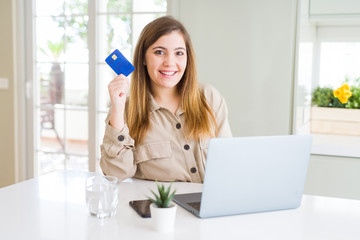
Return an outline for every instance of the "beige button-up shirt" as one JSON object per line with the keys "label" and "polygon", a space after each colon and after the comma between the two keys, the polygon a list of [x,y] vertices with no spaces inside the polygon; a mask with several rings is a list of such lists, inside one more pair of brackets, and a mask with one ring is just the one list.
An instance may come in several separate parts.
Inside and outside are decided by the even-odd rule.
{"label": "beige button-up shirt", "polygon": [[[109,124],[111,109],[109,112],[106,121],[106,128],[105,133],[101,147],[101,156],[100,165],[104,174],[116,176],[121,180],[131,177],[150,180],[167,181],[203,182],[204,176],[206,158],[209,139],[205,139],[198,141],[187,139],[184,133],[185,118],[185,114],[180,105],[175,115],[167,109],[159,106],[152,97],[150,111],[151,111],[150,118],[151,126],[146,136],[141,144],[136,144],[129,134],[129,130],[126,124],[122,132],[112,128]],[[232,136],[228,121],[228,114],[225,100],[215,88],[209,85],[199,85],[208,102],[214,110],[219,129],[218,137],[230,137]]]}

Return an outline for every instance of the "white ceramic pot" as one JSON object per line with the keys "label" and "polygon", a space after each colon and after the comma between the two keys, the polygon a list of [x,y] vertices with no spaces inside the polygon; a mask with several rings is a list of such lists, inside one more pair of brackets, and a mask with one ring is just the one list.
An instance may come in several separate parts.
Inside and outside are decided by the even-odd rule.
{"label": "white ceramic pot", "polygon": [[158,208],[153,202],[150,206],[151,216],[153,227],[156,231],[164,233],[173,231],[174,228],[176,215],[177,205],[173,204],[171,204],[171,206],[167,208]]}

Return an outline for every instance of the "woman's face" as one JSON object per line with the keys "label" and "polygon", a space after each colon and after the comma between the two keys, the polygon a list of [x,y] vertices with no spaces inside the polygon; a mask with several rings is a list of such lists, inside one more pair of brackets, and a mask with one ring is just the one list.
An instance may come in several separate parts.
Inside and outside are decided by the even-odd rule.
{"label": "woman's face", "polygon": [[161,89],[167,89],[174,88],[178,84],[182,77],[184,73],[187,64],[186,45],[182,33],[179,31],[172,31],[172,32],[161,37],[152,45],[147,49],[145,57],[145,61],[150,78],[151,78],[152,88]]}

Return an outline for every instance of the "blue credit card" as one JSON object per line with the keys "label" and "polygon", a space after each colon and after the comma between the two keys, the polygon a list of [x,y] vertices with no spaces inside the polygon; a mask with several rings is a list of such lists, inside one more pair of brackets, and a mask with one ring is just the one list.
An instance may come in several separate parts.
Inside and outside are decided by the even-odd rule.
{"label": "blue credit card", "polygon": [[105,60],[105,61],[118,75],[122,74],[126,76],[127,76],[132,73],[135,69],[133,65],[126,59],[118,49],[115,49]]}

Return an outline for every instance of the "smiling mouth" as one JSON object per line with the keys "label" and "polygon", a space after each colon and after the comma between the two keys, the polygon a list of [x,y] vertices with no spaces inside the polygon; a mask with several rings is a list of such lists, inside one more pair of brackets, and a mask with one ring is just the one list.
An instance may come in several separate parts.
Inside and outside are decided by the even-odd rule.
{"label": "smiling mouth", "polygon": [[159,71],[160,73],[166,75],[167,76],[171,76],[177,73],[176,71],[169,71],[163,72],[165,71]]}

